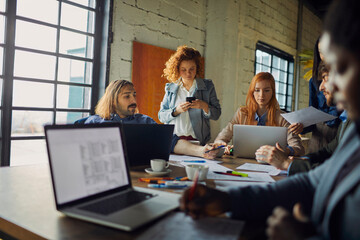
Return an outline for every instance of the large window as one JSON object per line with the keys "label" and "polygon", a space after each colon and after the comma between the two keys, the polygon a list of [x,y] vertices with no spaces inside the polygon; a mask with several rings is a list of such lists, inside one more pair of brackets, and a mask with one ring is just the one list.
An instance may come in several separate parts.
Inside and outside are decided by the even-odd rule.
{"label": "large window", "polygon": [[98,96],[100,82],[105,80],[100,74],[102,66],[100,57],[104,38],[107,34],[104,22],[105,18],[105,6],[109,6],[109,1],[105,0],[5,0],[0,0],[0,62],[1,116],[2,132],[1,136],[2,144],[2,158],[1,165],[19,165],[47,161],[47,157],[44,138],[43,125],[71,123],[92,113]]}
{"label": "large window", "polygon": [[292,56],[280,50],[259,41],[256,46],[255,74],[262,72],[271,72],[275,79],[276,97],[279,103],[281,109],[288,111],[292,111],[293,86],[294,80],[294,61]]}

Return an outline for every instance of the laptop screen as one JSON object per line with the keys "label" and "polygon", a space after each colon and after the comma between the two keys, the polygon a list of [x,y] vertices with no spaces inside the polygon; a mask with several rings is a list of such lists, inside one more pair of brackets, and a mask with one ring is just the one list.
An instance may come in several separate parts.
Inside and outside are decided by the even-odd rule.
{"label": "laptop screen", "polygon": [[116,188],[129,185],[129,181],[122,142],[119,127],[112,127],[68,128],[50,128],[46,129],[46,136],[56,196],[58,204],[62,204]]}

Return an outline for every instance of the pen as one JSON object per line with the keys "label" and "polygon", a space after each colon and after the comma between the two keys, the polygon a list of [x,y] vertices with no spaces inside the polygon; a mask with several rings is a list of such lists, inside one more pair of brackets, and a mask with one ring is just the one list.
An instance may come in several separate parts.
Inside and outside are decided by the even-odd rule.
{"label": "pen", "polygon": [[209,153],[208,152],[216,150],[227,146],[223,145],[221,145],[217,147],[216,148],[205,151],[205,153]]}
{"label": "pen", "polygon": [[233,176],[244,177],[246,177],[238,174],[229,173],[225,172],[220,172],[214,171],[214,173],[219,174],[228,175]]}
{"label": "pen", "polygon": [[148,187],[155,188],[172,188],[176,189],[189,187],[186,185],[174,185],[158,184],[148,184]]}
{"label": "pen", "polygon": [[196,186],[198,182],[199,174],[199,170],[196,170],[194,178],[194,183],[191,188],[189,193],[189,197],[188,199],[190,202],[193,198],[196,188]]}
{"label": "pen", "polygon": [[235,171],[226,171],[226,173],[230,173],[236,175],[238,175],[244,177],[248,177],[248,174]]}
{"label": "pen", "polygon": [[206,161],[204,160],[183,160],[183,162],[197,163],[206,163]]}

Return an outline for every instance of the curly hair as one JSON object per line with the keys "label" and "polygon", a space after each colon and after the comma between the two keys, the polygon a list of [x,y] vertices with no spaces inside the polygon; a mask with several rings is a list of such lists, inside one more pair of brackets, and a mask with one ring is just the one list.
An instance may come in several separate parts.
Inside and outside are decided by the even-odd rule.
{"label": "curly hair", "polygon": [[201,54],[196,49],[185,46],[187,45],[182,45],[177,48],[177,50],[169,59],[165,64],[165,70],[164,68],[162,77],[164,77],[169,81],[175,83],[176,83],[179,77],[179,68],[182,61],[187,60],[194,60],[196,65],[196,76],[198,76],[202,75],[203,70],[201,64]]}

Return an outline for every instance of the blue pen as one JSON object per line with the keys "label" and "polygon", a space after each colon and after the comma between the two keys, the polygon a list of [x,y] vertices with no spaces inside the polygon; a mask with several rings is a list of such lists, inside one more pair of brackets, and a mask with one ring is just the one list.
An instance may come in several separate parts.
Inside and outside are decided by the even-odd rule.
{"label": "blue pen", "polygon": [[206,163],[206,161],[204,160],[183,160],[183,162],[196,163]]}
{"label": "blue pen", "polygon": [[207,153],[211,151],[218,150],[218,149],[226,147],[225,145],[221,145],[213,149],[205,151],[205,153]]}

